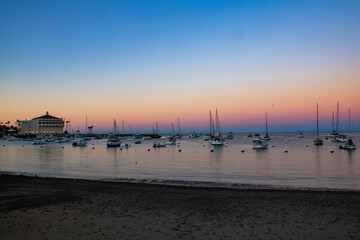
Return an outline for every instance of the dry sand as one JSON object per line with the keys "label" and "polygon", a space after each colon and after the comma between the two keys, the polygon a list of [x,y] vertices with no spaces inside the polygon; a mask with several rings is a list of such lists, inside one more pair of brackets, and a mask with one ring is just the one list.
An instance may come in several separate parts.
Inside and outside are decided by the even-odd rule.
{"label": "dry sand", "polygon": [[360,192],[287,191],[283,190],[240,190],[165,186],[64,179],[38,178],[21,176],[11,176],[2,174],[0,178],[0,239],[193,239],[360,239]]}

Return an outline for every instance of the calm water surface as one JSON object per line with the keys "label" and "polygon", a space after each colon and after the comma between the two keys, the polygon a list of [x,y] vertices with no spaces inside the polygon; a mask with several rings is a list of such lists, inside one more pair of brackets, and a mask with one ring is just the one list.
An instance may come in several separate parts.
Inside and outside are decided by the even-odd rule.
{"label": "calm water surface", "polygon": [[[142,144],[133,144],[134,140],[126,140],[122,142],[132,144],[128,149],[106,148],[106,140],[90,140],[87,147],[73,147],[68,143],[59,144],[55,143],[50,143],[42,147],[33,145],[29,142],[20,141],[14,142],[0,141],[0,172],[22,173],[43,176],[80,178],[159,183],[180,185],[211,186],[262,188],[314,188],[337,189],[360,190],[360,160],[359,149],[352,151],[341,150],[337,147],[341,144],[325,140],[323,146],[314,146],[312,142],[315,136],[307,133],[303,139],[297,138],[297,133],[283,133],[281,134],[272,134],[268,150],[252,150],[253,141],[244,134],[238,134],[223,147],[214,148],[200,138],[192,139],[180,139],[180,146],[169,146],[157,149],[152,148],[153,141],[142,141]],[[360,133],[350,133],[356,145],[360,147]],[[161,143],[167,139],[159,139]],[[284,153],[286,148],[289,153]],[[334,153],[329,152],[334,148]]]}

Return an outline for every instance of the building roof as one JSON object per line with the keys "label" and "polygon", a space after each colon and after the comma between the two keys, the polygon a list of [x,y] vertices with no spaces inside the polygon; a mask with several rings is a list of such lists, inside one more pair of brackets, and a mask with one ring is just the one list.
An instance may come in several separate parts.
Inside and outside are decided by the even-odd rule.
{"label": "building roof", "polygon": [[56,119],[61,120],[61,118],[58,118],[48,114],[48,113],[47,111],[45,115],[34,118],[32,119]]}

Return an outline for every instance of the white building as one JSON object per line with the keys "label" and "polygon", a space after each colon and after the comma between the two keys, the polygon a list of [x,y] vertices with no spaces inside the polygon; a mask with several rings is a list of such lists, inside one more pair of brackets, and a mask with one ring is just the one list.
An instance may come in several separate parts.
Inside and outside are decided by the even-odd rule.
{"label": "white building", "polygon": [[31,119],[30,121],[26,120],[21,121],[21,126],[20,133],[23,134],[62,134],[63,132],[64,125],[64,121],[62,118],[58,118],[50,115],[46,111],[46,115]]}

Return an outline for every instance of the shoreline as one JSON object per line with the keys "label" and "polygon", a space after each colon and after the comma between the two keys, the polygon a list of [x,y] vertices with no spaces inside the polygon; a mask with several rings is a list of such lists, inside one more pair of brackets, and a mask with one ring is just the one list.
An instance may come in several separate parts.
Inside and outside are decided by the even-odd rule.
{"label": "shoreline", "polygon": [[20,177],[25,179],[27,178],[31,179],[33,178],[37,179],[50,180],[78,181],[98,183],[104,183],[144,185],[163,187],[188,188],[202,189],[208,189],[244,191],[278,191],[293,192],[326,193],[330,192],[347,194],[345,193],[354,194],[360,194],[360,190],[354,189],[328,188],[302,187],[280,186],[269,185],[261,184],[249,184],[233,183],[211,182],[190,181],[182,180],[168,180],[134,179],[119,178],[109,179],[103,178],[99,179],[77,178],[72,177],[40,176],[36,174],[26,173],[4,172],[0,171],[0,176],[11,177]]}
{"label": "shoreline", "polygon": [[238,189],[174,186],[138,183],[129,183],[71,179],[48,178],[1,174],[0,179],[0,238],[5,239],[37,239],[41,238],[62,239],[97,239],[101,238],[116,239],[122,238],[127,239],[258,239],[356,239],[360,233],[360,192],[338,191],[323,191],[256,189]]}

